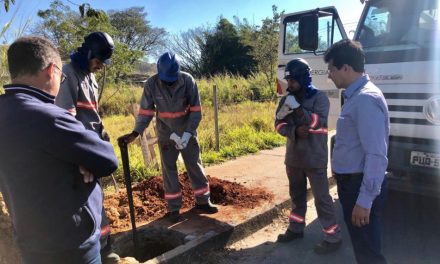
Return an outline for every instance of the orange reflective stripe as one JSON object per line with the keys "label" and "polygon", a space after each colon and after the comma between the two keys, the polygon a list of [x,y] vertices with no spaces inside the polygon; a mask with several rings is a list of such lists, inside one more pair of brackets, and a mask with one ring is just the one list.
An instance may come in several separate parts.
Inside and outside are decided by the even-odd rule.
{"label": "orange reflective stripe", "polygon": [[158,114],[160,118],[178,118],[186,115],[187,113],[187,111],[183,111],[185,112],[159,112]]}
{"label": "orange reflective stripe", "polygon": [[200,112],[202,110],[201,106],[193,106],[188,109],[192,112]]}
{"label": "orange reflective stripe", "polygon": [[178,198],[182,196],[181,192],[177,192],[179,193],[169,194],[165,194],[165,198],[166,200],[170,200]]}
{"label": "orange reflective stripe", "polygon": [[154,116],[154,112],[156,111],[149,109],[144,109],[140,108],[138,114],[139,115],[150,116]]}
{"label": "orange reflective stripe", "polygon": [[338,225],[336,224],[326,229],[323,229],[323,233],[324,232],[328,234],[335,234],[337,229],[338,229]]}
{"label": "orange reflective stripe", "polygon": [[291,220],[298,223],[304,223],[305,221],[306,220],[302,217],[293,213],[292,212],[289,216],[289,220]]}
{"label": "orange reflective stripe", "polygon": [[315,128],[318,124],[319,116],[317,114],[313,113],[312,114],[311,116],[312,120],[310,126],[310,128]]}
{"label": "orange reflective stripe", "polygon": [[286,125],[287,125],[286,121],[285,123],[281,123],[276,126],[276,131],[279,132],[282,127]]}
{"label": "orange reflective stripe", "polygon": [[78,107],[76,108],[80,108],[91,109],[95,110],[97,109],[97,105],[96,102],[82,102],[78,101],[76,106]]}
{"label": "orange reflective stripe", "polygon": [[210,189],[209,190],[209,185],[207,186],[193,191],[196,197],[197,196],[203,195],[209,193]]}
{"label": "orange reflective stripe", "polygon": [[111,229],[110,231],[110,225],[107,225],[101,228],[101,236],[105,235],[110,233]]}
{"label": "orange reflective stripe", "polygon": [[316,134],[328,134],[328,129],[326,128],[319,128],[321,129],[312,130],[314,129],[309,129],[309,133]]}

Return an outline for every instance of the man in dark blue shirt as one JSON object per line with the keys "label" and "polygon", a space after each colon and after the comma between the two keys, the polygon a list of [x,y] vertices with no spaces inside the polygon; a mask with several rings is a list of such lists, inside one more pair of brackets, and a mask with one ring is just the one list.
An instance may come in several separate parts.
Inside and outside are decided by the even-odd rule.
{"label": "man in dark blue shirt", "polygon": [[24,263],[79,263],[100,264],[100,230],[102,203],[102,190],[96,179],[110,174],[117,168],[118,162],[111,144],[100,139],[96,133],[85,129],[82,123],[76,120],[69,112],[54,105],[55,98],[65,77],[61,71],[62,63],[56,47],[49,41],[40,37],[23,37],[15,41],[8,49],[8,60],[10,75],[12,80],[11,84],[4,86],[5,94],[0,96],[0,178],[0,188],[11,216],[17,243]]}
{"label": "man in dark blue shirt", "polygon": [[365,56],[360,43],[349,40],[341,40],[327,50],[324,59],[328,66],[328,75],[339,89],[346,89],[344,93],[344,104],[337,122],[337,131],[332,158],[332,169],[337,181],[339,198],[344,212],[344,219],[349,231],[355,254],[358,263],[387,263],[381,252],[380,239],[380,218],[385,198],[385,184],[384,177],[388,162],[387,155],[389,132],[389,123],[388,108],[384,97],[380,89],[371,82],[368,75],[364,71]]}

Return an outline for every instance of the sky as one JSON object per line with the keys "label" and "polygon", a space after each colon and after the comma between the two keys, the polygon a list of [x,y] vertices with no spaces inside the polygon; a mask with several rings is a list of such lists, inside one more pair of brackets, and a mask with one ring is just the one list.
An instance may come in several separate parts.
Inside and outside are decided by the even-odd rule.
{"label": "sky", "polygon": [[[85,0],[63,0],[61,1],[70,6],[74,10],[78,10],[78,5],[85,3],[89,3],[92,8],[99,9],[106,11],[110,9],[120,10],[135,6],[143,6],[148,14],[147,19],[153,27],[160,27],[172,34],[177,34],[201,26],[215,26],[220,16],[222,16],[232,22],[235,15],[241,19],[246,18],[251,24],[260,25],[263,18],[272,17],[272,5],[276,5],[279,11],[285,11],[285,13],[290,13],[317,8],[317,7],[334,6],[337,8],[343,23],[350,28],[346,32],[355,29],[356,23],[362,11],[362,5],[360,0],[254,0],[93,0],[89,1]],[[3,1],[0,0],[0,30],[16,13],[14,22],[6,35],[6,42],[12,42],[20,28],[30,19],[31,23],[37,23],[39,19],[36,14],[38,10],[43,10],[49,7],[51,0],[16,0],[7,14],[3,7]],[[0,39],[0,43],[5,41],[5,39]]]}

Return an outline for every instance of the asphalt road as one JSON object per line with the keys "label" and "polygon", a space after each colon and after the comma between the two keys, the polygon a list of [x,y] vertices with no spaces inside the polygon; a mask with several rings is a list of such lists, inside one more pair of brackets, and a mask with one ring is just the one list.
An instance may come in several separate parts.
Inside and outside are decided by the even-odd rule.
{"label": "asphalt road", "polygon": [[[408,263],[413,264],[424,263],[440,263],[440,198],[435,198],[394,191],[389,191],[383,221],[383,251],[389,263]],[[201,263],[217,263],[221,264],[238,263],[242,264],[259,263],[269,264],[290,263],[312,263],[316,264],[331,263],[355,263],[354,257],[347,231],[342,222],[343,246],[339,251],[327,256],[316,255],[313,251],[313,247],[321,238],[321,227],[316,217],[312,199],[308,204],[309,209],[306,217],[307,225],[303,239],[285,244],[280,244],[275,242],[277,235],[285,230],[287,225],[285,217],[278,219],[270,225],[248,237],[231,245],[226,249],[218,251],[211,251]],[[337,199],[336,187],[333,187],[330,192],[335,200],[335,205],[340,219],[342,219],[342,212]]]}

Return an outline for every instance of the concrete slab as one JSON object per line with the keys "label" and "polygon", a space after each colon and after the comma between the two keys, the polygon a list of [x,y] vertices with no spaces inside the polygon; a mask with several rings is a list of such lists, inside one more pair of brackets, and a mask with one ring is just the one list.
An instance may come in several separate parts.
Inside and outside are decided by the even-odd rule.
{"label": "concrete slab", "polygon": [[[274,194],[274,199],[270,201],[265,201],[256,208],[235,208],[231,206],[220,206],[219,213],[211,215],[198,215],[192,211],[184,212],[185,221],[172,225],[168,221],[161,219],[152,222],[139,228],[141,233],[147,230],[169,230],[172,243],[174,248],[144,263],[184,263],[183,258],[188,260],[202,251],[217,248],[221,248],[245,237],[263,227],[271,223],[274,218],[279,216],[282,209],[290,207],[290,201],[287,177],[285,171],[284,158],[285,146],[269,150],[263,150],[256,154],[243,157],[217,165],[205,168],[206,174],[221,179],[239,183],[249,188],[263,188]],[[130,245],[132,248],[131,231],[114,235],[117,253],[128,252]],[[139,251],[147,251],[152,249],[143,248]]]}

